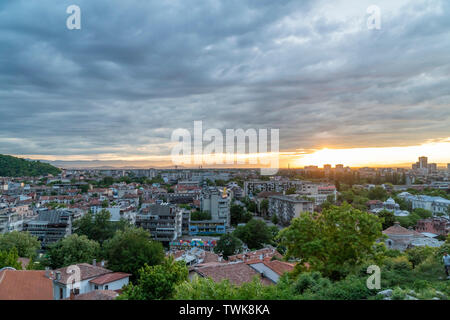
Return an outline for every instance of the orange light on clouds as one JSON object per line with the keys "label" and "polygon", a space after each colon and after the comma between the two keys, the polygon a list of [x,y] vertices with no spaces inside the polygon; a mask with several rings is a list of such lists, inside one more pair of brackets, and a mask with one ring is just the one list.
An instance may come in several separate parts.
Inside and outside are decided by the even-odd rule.
{"label": "orange light on clouds", "polygon": [[[301,167],[309,165],[316,165],[321,167],[325,164],[332,164],[330,165],[342,164],[352,167],[402,165],[407,165],[417,161],[419,156],[427,156],[432,163],[450,163],[450,137],[438,142],[426,143],[421,145],[401,147],[357,148],[338,149],[326,148],[311,153],[289,152],[279,152],[278,155],[280,167]],[[77,155],[65,156],[43,155],[16,155],[24,158],[48,160],[78,161],[82,160],[117,161],[123,161],[130,165],[134,164],[140,167],[150,167],[154,165],[168,166],[173,165],[172,159],[170,155],[99,154],[93,156]],[[228,165],[220,164],[216,167],[266,167],[256,163],[252,165],[252,160],[263,159],[273,154],[270,153],[266,154],[236,154],[236,160],[241,160],[237,163]],[[215,162],[207,156],[203,156],[204,165],[208,165],[208,162]],[[193,160],[191,165],[184,165],[184,167],[199,167]],[[224,154],[217,154],[219,158],[224,157]],[[210,163],[210,167],[215,167],[214,163]]]}
{"label": "orange light on clouds", "polygon": [[323,166],[325,164],[332,164],[330,165],[342,164],[352,167],[389,165],[402,164],[415,162],[419,156],[428,156],[429,162],[440,163],[450,163],[450,141],[444,141],[446,142],[428,143],[418,146],[396,147],[364,148],[338,149],[331,149],[325,148],[310,154],[300,155],[293,165],[300,167],[311,165]]}

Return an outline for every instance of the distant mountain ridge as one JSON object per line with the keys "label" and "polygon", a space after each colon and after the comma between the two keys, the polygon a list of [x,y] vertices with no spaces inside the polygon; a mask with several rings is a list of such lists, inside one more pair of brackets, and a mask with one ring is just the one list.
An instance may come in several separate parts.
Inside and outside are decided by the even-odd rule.
{"label": "distant mountain ridge", "polygon": [[60,169],[52,165],[47,163],[43,163],[39,161],[28,160],[7,155],[0,155],[0,177],[10,177],[33,176],[38,176],[50,174],[55,175],[59,174],[61,171]]}

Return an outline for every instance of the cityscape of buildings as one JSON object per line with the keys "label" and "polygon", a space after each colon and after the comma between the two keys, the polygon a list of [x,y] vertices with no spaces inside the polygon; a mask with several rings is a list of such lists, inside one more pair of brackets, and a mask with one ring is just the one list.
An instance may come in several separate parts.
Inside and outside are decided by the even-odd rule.
{"label": "cityscape of buildings", "polygon": [[[295,263],[272,260],[273,256],[279,254],[271,245],[255,252],[245,248],[242,254],[226,261],[213,250],[221,236],[233,231],[231,208],[236,205],[246,207],[249,202],[255,204],[251,216],[281,229],[290,225],[292,219],[299,217],[302,212],[320,212],[326,203],[338,203],[341,197],[340,184],[351,182],[353,189],[370,190],[377,187],[396,195],[396,199],[407,204],[408,210],[403,209],[391,196],[387,200],[373,199],[362,205],[364,210],[376,215],[383,211],[390,211],[397,217],[408,217],[411,211],[420,208],[432,213],[431,217],[419,220],[413,228],[404,228],[397,222],[382,232],[388,237],[385,242],[388,247],[404,251],[408,248],[419,246],[440,247],[443,243],[438,237],[447,237],[450,231],[450,199],[422,194],[426,190],[450,192],[450,166],[445,170],[439,169],[425,157],[420,157],[418,162],[412,165],[411,169],[397,168],[361,168],[355,169],[342,165],[318,167],[310,166],[300,169],[281,170],[277,176],[261,177],[257,169],[120,169],[115,170],[83,169],[65,169],[57,176],[48,175],[44,177],[0,177],[0,234],[15,232],[28,232],[41,242],[41,255],[53,244],[75,233],[74,223],[88,213],[95,215],[106,210],[112,222],[124,221],[149,232],[152,239],[164,245],[167,254],[185,262],[190,269],[190,276],[210,277],[218,281],[225,279],[237,284],[250,281],[255,274],[265,274],[263,281],[268,284],[277,282],[282,273],[292,270]],[[129,281],[129,274],[108,270],[104,261],[80,264],[81,278],[77,283],[68,283],[64,270],[47,270],[41,274],[36,272],[36,286],[43,280],[50,291],[36,291],[36,299],[114,299]],[[6,277],[18,277],[27,271],[15,272],[9,268],[0,270]],[[94,183],[100,183],[106,179],[110,179],[110,185],[103,187],[93,187]],[[32,292],[17,292],[8,297],[21,296],[30,297]],[[0,282],[0,298],[7,298],[2,290],[5,284]],[[207,213],[203,218],[193,218],[198,213]],[[143,182],[126,182],[126,179],[139,179]],[[25,290],[17,286],[14,290]]]}

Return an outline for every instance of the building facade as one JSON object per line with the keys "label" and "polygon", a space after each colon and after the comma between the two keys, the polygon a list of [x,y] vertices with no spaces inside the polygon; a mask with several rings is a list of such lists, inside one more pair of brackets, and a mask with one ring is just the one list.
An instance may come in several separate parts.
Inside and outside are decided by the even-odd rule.
{"label": "building facade", "polygon": [[301,212],[313,212],[314,208],[314,203],[311,201],[292,196],[269,196],[269,216],[277,215],[283,225],[288,225],[293,218],[299,217]]}

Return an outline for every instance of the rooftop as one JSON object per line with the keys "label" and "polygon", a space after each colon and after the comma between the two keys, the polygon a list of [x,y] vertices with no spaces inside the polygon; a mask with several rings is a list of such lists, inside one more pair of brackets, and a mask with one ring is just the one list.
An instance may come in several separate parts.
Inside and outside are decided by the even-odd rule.
{"label": "rooftop", "polygon": [[[102,267],[96,266],[86,263],[76,264],[80,269],[80,280],[85,280],[100,276],[105,274],[112,273],[112,271]],[[68,273],[68,268],[70,267],[64,267],[66,268],[61,268],[54,271],[58,271],[61,273],[61,277],[59,281],[57,281],[64,284],[68,284],[69,277],[73,274],[72,273]]]}
{"label": "rooftop", "polygon": [[0,300],[53,300],[53,289],[52,280],[45,276],[45,271],[23,270],[4,270],[0,272]]}

